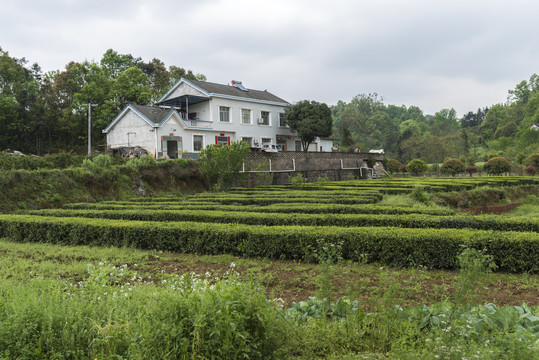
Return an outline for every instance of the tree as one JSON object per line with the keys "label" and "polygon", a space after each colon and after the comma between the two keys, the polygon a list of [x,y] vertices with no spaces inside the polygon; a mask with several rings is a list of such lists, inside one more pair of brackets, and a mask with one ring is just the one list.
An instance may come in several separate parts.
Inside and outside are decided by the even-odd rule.
{"label": "tree", "polygon": [[465,171],[465,166],[463,162],[459,159],[453,158],[449,159],[448,159],[442,164],[441,168],[441,172],[444,174],[448,174],[452,176]]}
{"label": "tree", "polygon": [[214,188],[223,190],[229,188],[233,182],[238,180],[240,172],[245,161],[250,152],[250,147],[245,141],[235,141],[228,145],[221,146],[213,144],[208,145],[200,152],[200,158],[202,169]]}
{"label": "tree", "polygon": [[408,163],[406,167],[408,171],[409,172],[415,175],[419,175],[424,173],[428,171],[428,166],[424,160],[420,159],[413,159]]}
{"label": "tree", "polygon": [[386,163],[386,170],[390,173],[396,173],[399,171],[401,164],[398,160],[394,159],[388,159]]}
{"label": "tree", "polygon": [[511,163],[506,158],[502,157],[494,157],[487,161],[484,166],[484,172],[485,170],[488,174],[495,175],[499,175],[510,172],[512,167],[511,168]]}
{"label": "tree", "polygon": [[324,103],[320,103],[313,101],[304,100],[292,105],[290,105],[285,108],[285,121],[292,131],[297,132],[301,140],[303,150],[306,152],[310,144],[314,141],[316,137],[327,137],[331,135],[332,131],[332,118],[330,108]]}

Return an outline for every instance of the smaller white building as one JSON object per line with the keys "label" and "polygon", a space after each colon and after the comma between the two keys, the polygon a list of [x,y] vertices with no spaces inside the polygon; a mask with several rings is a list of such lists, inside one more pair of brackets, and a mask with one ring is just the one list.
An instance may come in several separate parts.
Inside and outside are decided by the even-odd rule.
{"label": "smaller white building", "polygon": [[[177,158],[180,152],[195,155],[208,144],[228,144],[232,141],[243,140],[253,147],[263,147],[268,144],[278,145],[284,151],[301,151],[301,143],[298,136],[290,130],[284,121],[284,109],[288,102],[266,91],[247,89],[240,82],[232,81],[231,85],[225,85],[181,78],[154,106],[145,106],[129,104],[103,131],[106,135],[108,149],[140,146],[156,157]],[[324,152],[331,152],[333,145],[332,139],[317,139],[309,146],[309,151]]]}

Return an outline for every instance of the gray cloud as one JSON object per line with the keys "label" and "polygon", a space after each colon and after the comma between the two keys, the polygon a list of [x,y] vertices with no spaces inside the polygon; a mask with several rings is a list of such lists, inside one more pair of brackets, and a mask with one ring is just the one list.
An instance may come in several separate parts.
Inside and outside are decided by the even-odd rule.
{"label": "gray cloud", "polygon": [[398,0],[361,1],[345,0],[275,0],[271,1],[227,0],[180,1],[169,0],[99,1],[82,0],[28,1],[6,0],[0,14],[0,46],[14,57],[25,57],[31,62],[38,62],[45,71],[61,69],[70,61],[99,60],[107,48],[141,57],[147,61],[155,57],[170,65],[182,66],[207,75],[209,81],[224,82],[239,78],[249,87],[269,90],[290,101],[312,99],[333,104],[339,100],[348,101],[359,93],[376,92],[392,104],[417,105],[429,114],[444,108],[454,107],[460,113],[505,101],[508,90],[537,71],[539,46],[537,15],[539,4],[531,0],[456,1]]}

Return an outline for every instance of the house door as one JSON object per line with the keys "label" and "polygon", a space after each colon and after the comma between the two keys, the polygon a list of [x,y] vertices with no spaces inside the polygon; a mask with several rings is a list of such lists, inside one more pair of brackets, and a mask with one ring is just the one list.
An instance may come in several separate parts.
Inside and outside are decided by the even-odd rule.
{"label": "house door", "polygon": [[295,151],[297,152],[301,152],[302,150],[302,145],[300,140],[295,140]]}
{"label": "house door", "polygon": [[177,141],[173,140],[169,140],[168,142],[167,140],[167,154],[170,159],[177,159],[178,157],[178,145]]}

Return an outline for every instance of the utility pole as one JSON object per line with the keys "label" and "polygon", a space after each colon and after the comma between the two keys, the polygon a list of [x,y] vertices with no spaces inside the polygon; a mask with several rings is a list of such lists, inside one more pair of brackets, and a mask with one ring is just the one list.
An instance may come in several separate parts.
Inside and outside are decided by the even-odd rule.
{"label": "utility pole", "polygon": [[97,104],[88,103],[88,156],[92,155],[91,154],[91,107],[93,106],[97,106]]}

